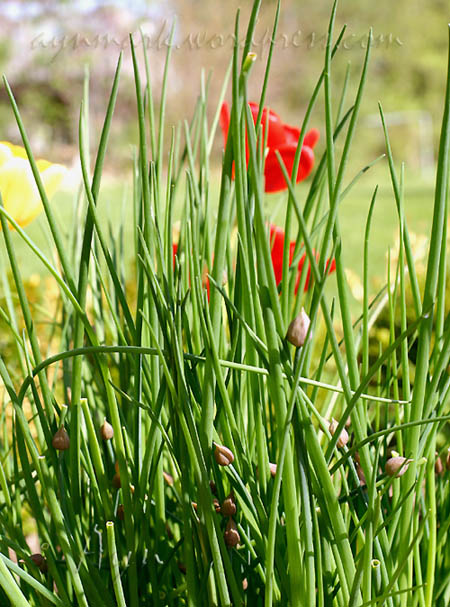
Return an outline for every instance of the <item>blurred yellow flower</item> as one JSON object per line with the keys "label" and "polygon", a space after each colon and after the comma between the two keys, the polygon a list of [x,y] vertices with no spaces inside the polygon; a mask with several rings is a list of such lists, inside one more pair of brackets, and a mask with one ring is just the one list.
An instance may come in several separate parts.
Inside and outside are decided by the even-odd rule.
{"label": "blurred yellow flower", "polygon": [[345,273],[349,287],[354,298],[359,301],[363,301],[364,291],[363,285],[360,278],[358,274],[349,268],[345,268]]}
{"label": "blurred yellow flower", "polygon": [[[5,209],[22,228],[38,216],[43,209],[41,201],[24,148],[1,140],[0,145],[0,191]],[[46,161],[41,159],[36,162],[46,193],[49,198],[57,191],[67,170],[64,166]]]}

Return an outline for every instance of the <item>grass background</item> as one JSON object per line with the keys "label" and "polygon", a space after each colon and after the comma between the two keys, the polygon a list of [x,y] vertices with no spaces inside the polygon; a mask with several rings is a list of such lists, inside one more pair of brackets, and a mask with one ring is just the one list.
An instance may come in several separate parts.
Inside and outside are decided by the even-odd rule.
{"label": "grass background", "polygon": [[[369,273],[372,287],[377,287],[386,276],[387,258],[388,248],[395,248],[398,236],[397,215],[392,189],[388,180],[388,172],[387,161],[383,159],[349,193],[341,204],[339,212],[341,228],[343,234],[345,266],[362,277],[362,252],[365,224],[373,190],[378,180],[380,184],[372,224],[371,238],[369,247],[370,261]],[[111,175],[106,177],[100,193],[99,212],[104,221],[109,223],[113,232],[117,235],[121,224],[124,224],[125,243],[130,241],[132,230],[132,208],[128,201],[132,186],[131,179],[125,175],[119,179]],[[406,219],[411,233],[424,236],[429,234],[432,219],[433,187],[432,175],[429,180],[420,178],[406,169],[405,204]],[[63,191],[56,195],[51,203],[62,228],[69,232],[73,218],[74,194],[67,191]],[[42,264],[28,252],[23,242],[17,237],[17,248],[19,259],[23,260],[23,269],[24,277],[29,277],[35,274],[45,274]],[[267,213],[272,215],[273,221],[279,225],[283,225],[286,200],[286,193],[266,195],[265,202]],[[39,218],[26,229],[31,238],[49,253],[44,218]],[[217,203],[219,182],[217,173],[213,173],[211,196],[211,204]],[[307,193],[308,183],[297,186],[300,198]],[[181,199],[179,195],[175,208],[175,219],[180,217]],[[131,261],[132,252],[129,248],[128,261]]]}

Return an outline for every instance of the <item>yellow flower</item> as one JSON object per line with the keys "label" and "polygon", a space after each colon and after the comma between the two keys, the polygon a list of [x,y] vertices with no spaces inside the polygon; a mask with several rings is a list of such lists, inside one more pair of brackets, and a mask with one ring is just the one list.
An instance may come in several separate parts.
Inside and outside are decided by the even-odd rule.
{"label": "yellow flower", "polygon": [[[0,191],[5,209],[22,228],[38,216],[43,207],[24,148],[1,140],[0,145]],[[68,169],[58,164],[53,164],[45,160],[37,160],[36,162],[46,193],[49,198],[56,192]]]}

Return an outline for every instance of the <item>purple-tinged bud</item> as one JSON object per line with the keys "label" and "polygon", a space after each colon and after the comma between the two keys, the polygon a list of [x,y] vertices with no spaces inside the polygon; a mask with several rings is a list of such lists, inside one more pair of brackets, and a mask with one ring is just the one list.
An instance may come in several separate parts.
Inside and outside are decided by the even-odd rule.
{"label": "purple-tinged bud", "polygon": [[[347,444],[349,440],[349,436],[347,431],[344,427],[340,434],[336,444],[340,448],[344,447]],[[329,425],[329,429],[330,433],[333,437],[336,431],[338,426],[338,422],[333,417],[332,420]]]}
{"label": "purple-tinged bud", "polygon": [[391,458],[387,460],[385,467],[385,471],[388,476],[395,477],[399,477],[403,475],[406,471],[409,465],[413,460],[411,459],[407,459],[401,456],[397,456]]}
{"label": "purple-tinged bud", "polygon": [[308,332],[310,325],[310,320],[303,307],[301,312],[292,320],[288,328],[286,338],[290,343],[296,347],[300,347],[304,345]]}

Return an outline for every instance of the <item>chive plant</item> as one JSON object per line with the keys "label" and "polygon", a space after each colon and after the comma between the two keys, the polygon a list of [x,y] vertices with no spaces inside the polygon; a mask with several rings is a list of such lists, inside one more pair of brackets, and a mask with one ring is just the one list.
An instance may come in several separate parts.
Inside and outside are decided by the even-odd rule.
{"label": "chive plant", "polygon": [[[347,101],[348,72],[337,95],[333,72],[344,30],[335,33],[336,1],[331,12],[323,67],[306,111],[291,172],[277,156],[286,183],[283,264],[283,279],[276,285],[264,196],[264,151],[268,135],[261,126],[274,48],[270,48],[255,122],[250,111],[247,86],[254,57],[251,44],[261,2],[254,1],[242,49],[240,15],[236,17],[233,55],[212,122],[209,118],[208,79],[204,78],[193,118],[174,130],[166,150],[165,100],[170,67],[169,44],[160,98],[154,99],[149,56],[140,57],[131,39],[139,139],[133,159],[132,243],[124,243],[124,230],[109,224],[102,209],[101,184],[121,72],[120,56],[92,169],[90,160],[88,75],[79,117],[79,148],[83,191],[75,200],[73,226],[62,229],[46,196],[20,112],[6,78],[4,84],[41,197],[53,258],[46,256],[0,204],[3,247],[1,312],[14,344],[14,356],[0,354],[2,424],[0,448],[0,604],[16,607],[230,605],[445,607],[450,603],[450,460],[443,438],[448,435],[449,407],[450,321],[445,310],[447,197],[449,177],[450,103],[448,74],[437,168],[433,218],[424,288],[421,293],[408,233],[403,167],[397,170],[381,105],[380,116],[398,220],[399,256],[382,292],[370,301],[368,278],[371,217],[377,206],[377,188],[370,201],[365,233],[362,263],[364,294],[360,319],[352,320],[343,257],[346,245],[339,228],[339,207],[367,167],[352,177],[347,170],[370,64],[372,33],[368,31],[366,52],[354,100]],[[58,286],[57,312],[45,337],[28,297],[15,247],[20,238]],[[294,186],[304,139],[313,110],[323,98],[324,152],[316,162],[309,188]],[[232,103],[217,200],[211,186],[210,157],[223,99],[230,87]],[[390,342],[370,367],[369,332],[384,305],[389,309]],[[38,535],[41,553],[31,554],[27,536],[31,527]],[[412,292],[416,319],[408,323],[406,293]],[[176,243],[173,229],[175,206],[181,201],[181,218]],[[409,359],[412,345],[417,349],[413,382]],[[301,337],[292,339],[291,321],[297,317]],[[287,235],[296,234],[292,263]],[[124,250],[134,246],[132,263],[125,263]],[[298,259],[306,255],[298,289]],[[329,275],[328,259],[335,261],[336,275]],[[142,79],[140,60],[144,59],[146,84]],[[278,4],[274,21],[274,39],[280,10]]]}

